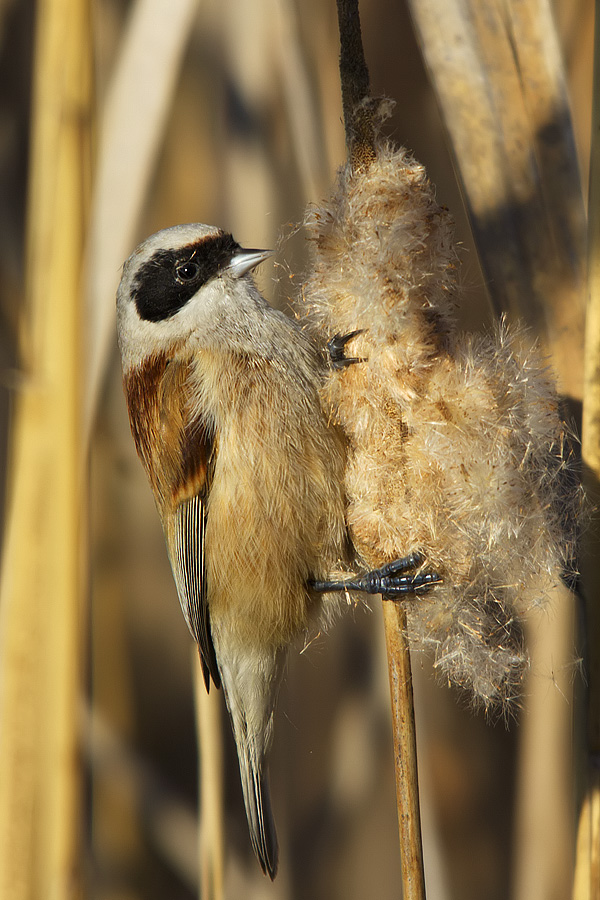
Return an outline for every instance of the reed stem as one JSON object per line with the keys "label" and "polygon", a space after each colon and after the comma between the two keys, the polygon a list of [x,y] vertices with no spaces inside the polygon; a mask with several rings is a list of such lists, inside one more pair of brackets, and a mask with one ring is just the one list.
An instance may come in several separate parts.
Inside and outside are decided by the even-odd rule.
{"label": "reed stem", "polygon": [[0,896],[17,900],[45,897],[58,900],[76,896],[80,834],[79,697],[81,682],[81,577],[84,560],[81,525],[84,501],[79,388],[81,381],[80,323],[83,244],[88,220],[91,179],[91,128],[93,89],[90,7],[87,0],[40,0],[37,6],[28,208],[25,310],[20,325],[22,377],[15,400],[11,434],[11,463],[8,475],[9,493],[0,598]]}
{"label": "reed stem", "polygon": [[194,645],[193,652],[197,739],[199,754],[199,814],[200,830],[199,834],[200,896],[204,900],[223,900],[224,894],[225,842],[224,803],[223,750],[220,692],[213,688],[210,692],[206,691],[197,648]]}
{"label": "reed stem", "polygon": [[[599,900],[600,896],[600,567],[598,563],[600,551],[600,531],[596,520],[593,526],[586,529],[583,540],[581,564],[585,602],[587,701],[587,715],[585,773],[578,828],[574,891],[574,900]],[[598,207],[600,197],[600,4],[597,0],[594,42],[594,71],[588,229],[588,294],[586,314],[582,443],[583,473],[587,496],[595,510],[600,502],[600,212]]]}
{"label": "reed stem", "polygon": [[402,870],[403,900],[425,900],[425,889],[419,799],[416,740],[410,650],[406,627],[406,614],[402,603],[383,599],[383,611],[392,707],[393,733],[397,802]]}
{"label": "reed stem", "polygon": [[[424,900],[425,892],[417,769],[416,743],[410,653],[406,627],[406,615],[402,604],[383,600],[383,609],[391,695],[396,786],[404,900]],[[363,50],[358,4],[358,0],[337,0],[337,6],[340,37],[340,75],[347,151],[349,161],[355,172],[367,170],[376,157],[373,113],[374,107],[370,97],[369,73]]]}

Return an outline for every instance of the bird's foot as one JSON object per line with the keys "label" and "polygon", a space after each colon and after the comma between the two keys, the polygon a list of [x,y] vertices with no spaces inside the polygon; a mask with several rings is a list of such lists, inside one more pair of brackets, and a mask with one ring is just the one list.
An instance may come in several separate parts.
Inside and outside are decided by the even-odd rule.
{"label": "bird's foot", "polygon": [[342,369],[354,363],[364,362],[366,360],[356,357],[345,357],[345,345],[356,336],[362,333],[363,329],[359,329],[344,335],[337,334],[327,342],[327,350],[330,364],[333,369]]}
{"label": "bird's foot", "polygon": [[370,594],[381,594],[387,599],[399,599],[408,594],[422,593],[429,590],[432,586],[442,581],[441,576],[432,570],[426,569],[415,571],[423,564],[423,556],[418,553],[413,553],[376,569],[370,571],[359,577],[335,581],[314,581],[309,583],[310,587],[318,593],[341,591],[360,591]]}

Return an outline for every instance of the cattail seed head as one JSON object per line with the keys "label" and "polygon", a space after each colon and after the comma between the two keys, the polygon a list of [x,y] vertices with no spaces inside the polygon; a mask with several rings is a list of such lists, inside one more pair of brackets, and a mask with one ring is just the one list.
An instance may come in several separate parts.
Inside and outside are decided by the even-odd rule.
{"label": "cattail seed head", "polygon": [[573,474],[571,437],[560,415],[557,395],[546,365],[521,331],[499,323],[490,336],[459,334],[455,322],[457,257],[450,214],[438,205],[424,169],[406,151],[378,141],[374,160],[367,169],[342,168],[331,199],[307,213],[306,223],[312,251],[312,268],[304,287],[301,312],[322,343],[338,334],[359,333],[346,344],[346,355],[362,361],[329,372],[322,399],[347,436],[348,458],[345,476],[348,527],[360,562],[372,568],[417,551],[444,580],[428,594],[406,601],[413,647],[433,650],[436,667],[445,678],[466,689],[485,707],[515,699],[528,659],[521,626],[527,609],[543,600],[574,557],[575,523],[581,499]]}

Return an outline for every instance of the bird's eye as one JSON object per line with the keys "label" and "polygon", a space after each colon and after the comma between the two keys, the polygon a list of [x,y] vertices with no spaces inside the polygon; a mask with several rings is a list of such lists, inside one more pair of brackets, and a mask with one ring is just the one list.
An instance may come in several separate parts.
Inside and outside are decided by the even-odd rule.
{"label": "bird's eye", "polygon": [[199,265],[193,261],[186,261],[188,262],[181,263],[176,266],[175,271],[176,279],[181,283],[188,283],[194,280],[199,275],[200,269]]}

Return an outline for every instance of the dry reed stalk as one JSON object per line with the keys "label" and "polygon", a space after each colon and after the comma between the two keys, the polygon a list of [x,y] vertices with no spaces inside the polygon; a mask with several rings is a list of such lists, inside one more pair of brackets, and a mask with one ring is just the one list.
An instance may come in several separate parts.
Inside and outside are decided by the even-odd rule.
{"label": "dry reed stalk", "polygon": [[[406,612],[400,603],[383,601],[383,612],[391,696],[396,789],[403,892],[404,900],[425,900],[425,888],[418,783],[417,755],[410,653],[407,632]],[[358,0],[337,0],[337,6],[340,38],[340,78],[348,159],[355,171],[366,171],[376,158],[373,107],[369,105],[370,94],[369,75],[363,49],[358,6]]]}
{"label": "dry reed stalk", "polygon": [[406,613],[402,604],[384,599],[383,608],[392,708],[397,804],[402,862],[402,883],[404,900],[422,900],[425,896],[425,889],[420,814],[416,739],[410,649],[407,633]]}
{"label": "dry reed stalk", "polygon": [[[600,500],[600,138],[600,10],[596,4],[594,80],[594,89],[590,170],[589,220],[588,227],[588,298],[586,318],[585,361],[585,386],[583,412],[583,429],[582,452],[584,464],[584,475],[596,506]],[[593,561],[589,571],[585,571],[585,588],[588,601],[588,620],[590,650],[594,652],[588,666],[590,710],[588,725],[588,739],[590,751],[600,755],[600,636],[600,568],[598,564],[600,543],[600,536],[597,529],[588,529],[584,538],[589,542],[584,546],[586,562]]]}
{"label": "dry reed stalk", "polygon": [[326,188],[328,179],[323,133],[324,129],[314,91],[311,84],[299,34],[298,11],[292,0],[276,0],[273,11],[274,45],[277,49],[279,67],[285,101],[285,112],[289,121],[289,127],[292,138],[292,149],[296,157],[299,179],[307,199],[320,196]]}
{"label": "dry reed stalk", "polygon": [[411,13],[451,141],[488,290],[498,314],[506,311],[533,326],[550,348],[563,393],[575,398],[581,398],[582,370],[574,361],[580,359],[583,340],[583,277],[585,217],[562,61],[548,0],[483,4],[473,0],[410,0]]}
{"label": "dry reed stalk", "polygon": [[37,12],[28,215],[26,305],[21,334],[22,379],[15,403],[11,437],[9,493],[0,604],[0,896],[20,900],[43,897],[59,900],[76,894],[79,823],[78,710],[80,675],[82,453],[79,441],[80,327],[80,286],[83,240],[87,225],[91,169],[92,60],[89,4],[84,0],[40,0]]}
{"label": "dry reed stalk", "polygon": [[[587,722],[584,763],[583,790],[579,815],[573,900],[599,900],[600,896],[600,564],[600,532],[597,519],[586,531],[583,538],[582,568],[586,621]],[[597,512],[600,503],[600,139],[600,4],[596,3],[594,43],[594,75],[590,169],[588,237],[588,293],[585,342],[582,453],[584,468],[584,481],[589,496]]]}
{"label": "dry reed stalk", "polygon": [[572,896],[573,900],[597,900],[600,896],[600,766],[596,758],[590,755],[587,761],[584,777],[584,791],[579,811],[577,832],[576,859]]}
{"label": "dry reed stalk", "polygon": [[[222,29],[222,49],[227,77],[231,80],[229,89],[234,91],[249,127],[229,127],[225,137],[223,152],[219,162],[219,172],[222,179],[224,213],[224,223],[242,244],[251,240],[256,247],[274,247],[277,236],[277,224],[273,216],[261,215],[256,211],[276,209],[280,198],[273,164],[264,150],[262,131],[265,111],[272,108],[276,91],[271,63],[274,38],[274,19],[269,8],[263,4],[240,3],[235,0],[222,0],[219,6],[219,18]],[[262,281],[267,282],[269,269],[267,264],[262,270]]]}
{"label": "dry reed stalk", "polygon": [[[434,0],[411,0],[411,11],[452,142],[482,266],[495,309],[523,318],[538,332],[558,374],[561,393],[580,399],[582,388],[583,297],[582,286],[585,220],[562,59],[548,0],[483,4],[470,0],[465,3]],[[572,867],[571,758],[571,709],[562,696],[572,696],[573,602],[564,588],[552,594],[550,613],[532,622],[532,669],[522,727],[515,871],[515,896],[529,898],[567,893]],[[549,695],[549,678],[556,679],[559,688]]]}
{"label": "dry reed stalk", "polygon": [[206,692],[197,647],[192,649],[195,693],[197,738],[199,754],[200,798],[199,818],[201,825],[199,833],[199,873],[200,897],[204,900],[224,900],[224,807],[223,784],[223,751],[221,711],[222,697],[216,690]]}

